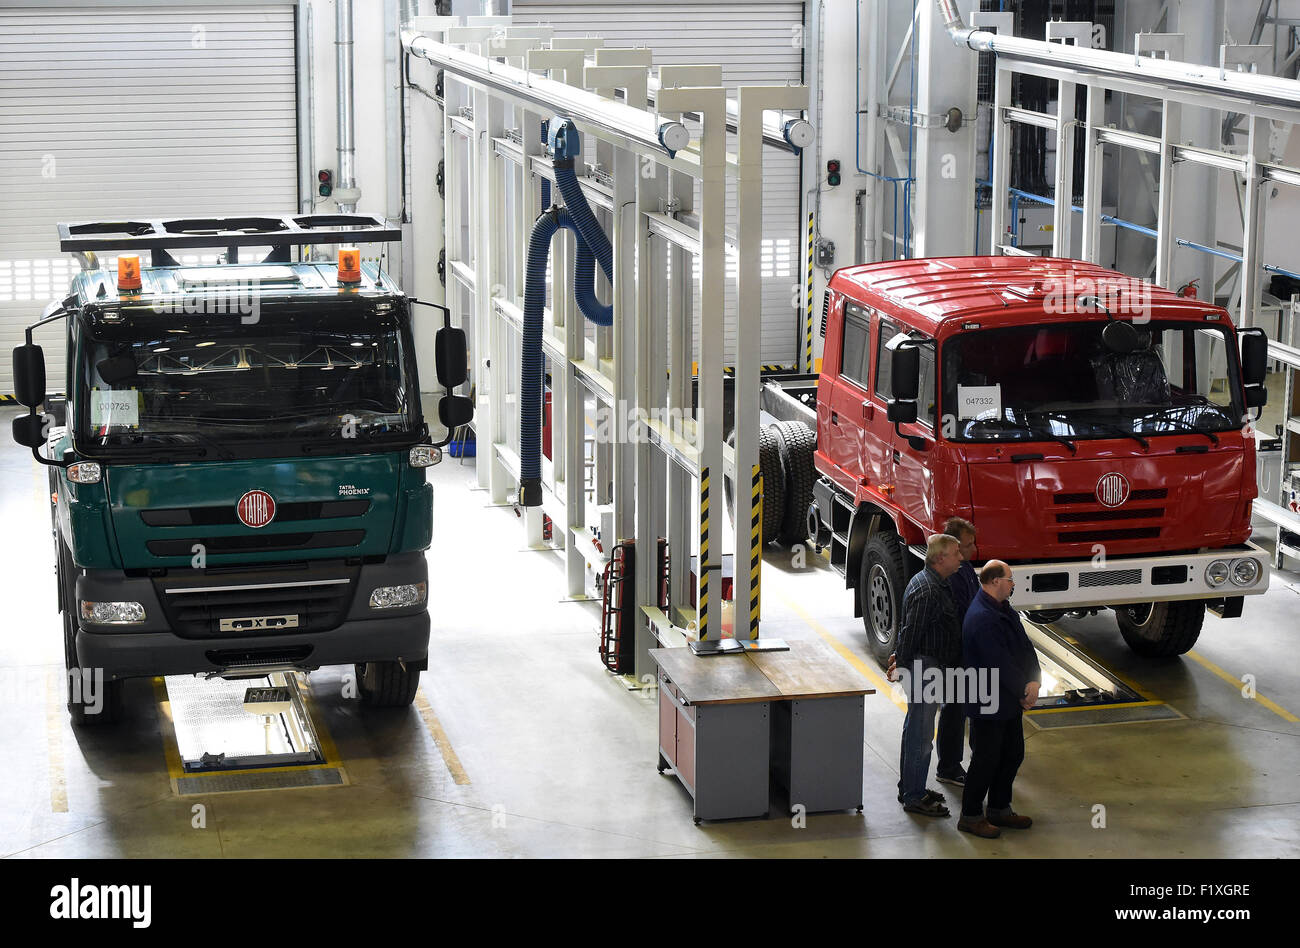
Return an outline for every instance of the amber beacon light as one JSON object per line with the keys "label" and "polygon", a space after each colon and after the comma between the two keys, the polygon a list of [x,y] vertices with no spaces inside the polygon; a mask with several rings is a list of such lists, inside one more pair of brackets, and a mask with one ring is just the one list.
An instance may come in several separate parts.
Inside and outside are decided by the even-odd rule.
{"label": "amber beacon light", "polygon": [[340,247],[338,251],[338,261],[337,280],[339,284],[352,283],[361,283],[360,258],[358,247]]}
{"label": "amber beacon light", "polygon": [[117,260],[118,268],[118,276],[117,283],[119,291],[128,290],[140,290],[142,285],[141,280],[140,259],[138,255],[120,255]]}

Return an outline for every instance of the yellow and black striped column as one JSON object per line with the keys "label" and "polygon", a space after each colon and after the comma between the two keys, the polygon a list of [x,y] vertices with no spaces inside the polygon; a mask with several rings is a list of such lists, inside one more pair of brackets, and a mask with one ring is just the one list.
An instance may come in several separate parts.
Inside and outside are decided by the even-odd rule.
{"label": "yellow and black striped column", "polygon": [[804,372],[813,373],[813,306],[815,259],[814,236],[814,216],[811,212],[808,216],[807,235],[807,260],[806,295]]}
{"label": "yellow and black striped column", "polygon": [[750,572],[750,614],[749,623],[751,639],[758,639],[759,633],[761,554],[763,541],[762,534],[762,478],[759,464],[754,464],[752,470],[751,541]]}
{"label": "yellow and black striped column", "polygon": [[699,581],[697,627],[698,636],[701,641],[709,638],[709,624],[708,620],[710,573],[711,569],[709,543],[709,500],[710,472],[708,467],[703,467],[701,471],[700,484],[700,550],[698,566],[698,577]]}

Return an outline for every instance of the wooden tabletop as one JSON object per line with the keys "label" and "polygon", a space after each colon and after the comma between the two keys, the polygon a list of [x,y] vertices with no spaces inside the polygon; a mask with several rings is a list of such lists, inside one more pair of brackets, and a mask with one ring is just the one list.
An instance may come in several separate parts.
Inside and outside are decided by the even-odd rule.
{"label": "wooden tabletop", "polygon": [[728,703],[865,695],[875,693],[865,678],[822,643],[814,641],[790,641],[788,651],[756,652],[735,655],[697,656],[687,647],[653,649],[649,653],[691,704]]}
{"label": "wooden tabletop", "polygon": [[825,644],[813,640],[789,641],[789,651],[756,652],[746,653],[746,657],[777,687],[783,699],[790,700],[804,698],[866,695],[876,693],[865,678]]}
{"label": "wooden tabletop", "polygon": [[689,647],[651,649],[649,653],[676,686],[686,700],[692,704],[719,704],[753,702],[778,699],[782,696],[776,686],[742,654],[697,657]]}

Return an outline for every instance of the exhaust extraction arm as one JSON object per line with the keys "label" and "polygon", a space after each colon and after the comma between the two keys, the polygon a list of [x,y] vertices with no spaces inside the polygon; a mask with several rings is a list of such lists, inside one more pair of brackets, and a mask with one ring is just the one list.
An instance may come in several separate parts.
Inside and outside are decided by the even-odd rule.
{"label": "exhaust extraction arm", "polygon": [[614,307],[600,303],[595,294],[595,264],[612,284],[613,257],[611,244],[587,202],[575,173],[575,160],[581,149],[580,135],[571,119],[558,117],[550,122],[548,139],[554,159],[554,177],[565,206],[548,208],[537,219],[530,234],[526,261],[521,363],[520,468],[519,505],[538,506],[542,503],[540,455],[543,360],[542,350],[543,310],[546,292],[545,275],[552,237],[561,229],[571,230],[575,236],[576,251],[573,275],[575,303],[586,318],[598,326],[612,325]]}

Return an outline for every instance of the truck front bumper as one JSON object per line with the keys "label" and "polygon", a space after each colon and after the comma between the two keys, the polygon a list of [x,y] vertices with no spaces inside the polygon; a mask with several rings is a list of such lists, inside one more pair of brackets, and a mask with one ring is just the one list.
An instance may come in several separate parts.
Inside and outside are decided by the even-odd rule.
{"label": "truck front bumper", "polygon": [[[428,569],[422,552],[388,555],[383,562],[357,564],[323,560],[293,568],[197,571],[171,570],[160,576],[129,576],[114,570],[78,570],[73,614],[77,617],[76,649],[81,668],[102,669],[107,679],[207,673],[231,673],[243,668],[280,667],[309,671],[327,665],[395,661],[425,668],[431,622],[425,602],[388,610],[369,606],[371,593],[378,587],[428,583]],[[144,620],[134,624],[95,624],[79,617],[80,601],[136,601],[143,606]],[[331,608],[337,611],[332,619],[312,618]],[[222,621],[233,623],[229,631],[217,627]]]}
{"label": "truck front bumper", "polygon": [[[1187,554],[1132,557],[1011,565],[1016,585],[1012,605],[1021,610],[1067,609],[1175,600],[1213,600],[1261,594],[1267,591],[1269,580],[1269,555],[1254,544],[1247,543],[1239,547]],[[1254,583],[1243,587],[1234,583],[1231,576],[1219,586],[1211,585],[1206,576],[1207,568],[1218,560],[1228,564],[1230,575],[1233,562],[1240,559],[1254,559],[1259,569]]]}
{"label": "truck front bumper", "polygon": [[277,667],[311,671],[323,666],[398,660],[421,669],[426,667],[430,624],[428,611],[402,618],[355,620],[323,633],[268,635],[200,640],[182,638],[172,633],[97,633],[79,629],[76,639],[79,663],[82,668],[102,668],[106,679],[209,673],[237,673],[240,669]]}

